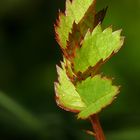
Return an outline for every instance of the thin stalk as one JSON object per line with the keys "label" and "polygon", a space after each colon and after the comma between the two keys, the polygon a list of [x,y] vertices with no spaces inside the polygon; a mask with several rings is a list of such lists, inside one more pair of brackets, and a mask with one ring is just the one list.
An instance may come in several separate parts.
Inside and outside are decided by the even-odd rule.
{"label": "thin stalk", "polygon": [[95,139],[98,140],[106,140],[103,130],[100,123],[98,115],[97,114],[95,115],[90,116],[90,120],[93,128],[93,130],[95,134]]}

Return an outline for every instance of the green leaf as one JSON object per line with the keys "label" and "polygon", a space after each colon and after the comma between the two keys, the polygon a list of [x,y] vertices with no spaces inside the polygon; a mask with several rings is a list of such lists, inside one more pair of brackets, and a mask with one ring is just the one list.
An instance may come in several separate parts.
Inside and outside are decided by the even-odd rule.
{"label": "green leaf", "polygon": [[98,113],[103,108],[110,104],[114,99],[114,97],[118,94],[118,90],[119,91],[117,86],[112,86],[112,81],[104,77],[103,78],[99,75],[96,75],[96,76],[92,78],[90,77],[88,78],[84,81],[77,83],[76,87],[72,82],[71,82],[66,73],[66,70],[64,66],[64,63],[62,63],[62,65],[63,69],[62,69],[59,67],[57,67],[57,69],[59,76],[58,83],[55,83],[56,101],[58,105],[59,106],[64,109],[68,111],[74,112],[78,112],[78,118],[86,119],[87,118],[91,115]]}
{"label": "green leaf", "polygon": [[101,111],[103,108],[112,103],[112,102],[115,98],[119,91],[117,86],[112,86],[112,81],[108,79],[105,77],[102,78],[100,75],[96,75],[96,76],[92,78],[90,77],[80,83],[77,84],[76,89],[82,100],[86,105],[86,107],[78,114],[78,118],[86,119],[87,118],[91,115],[95,114]]}
{"label": "green leaf", "polygon": [[[59,77],[58,82],[59,80],[59,83],[55,83],[55,89],[56,97],[56,101],[58,105],[59,106],[64,109],[68,111],[77,112],[78,112],[84,108],[85,106],[86,105],[82,102],[81,98],[77,92],[74,85],[73,84],[68,77],[66,73],[66,70],[61,68],[57,66],[57,70]],[[64,64],[62,62],[62,67],[64,68]]]}
{"label": "green leaf", "polygon": [[79,23],[84,16],[87,11],[89,8],[94,2],[94,0],[73,0],[72,2],[69,0],[67,0],[66,3],[66,9],[65,14],[61,13],[59,14],[59,18],[57,22],[57,26],[55,28],[57,39],[60,46],[64,49],[66,48],[68,39],[72,29],[74,21],[77,25]]}
{"label": "green leaf", "polygon": [[112,85],[112,81],[108,79],[96,74],[101,65],[105,62],[114,54],[118,52],[121,47],[123,43],[124,38],[120,36],[121,30],[113,32],[111,26],[103,31],[100,24],[103,21],[107,8],[102,10],[97,13],[95,11],[95,0],[73,0],[71,3],[71,0],[66,0],[66,9],[65,14],[61,13],[59,14],[59,18],[55,27],[56,35],[57,40],[63,52],[64,56],[64,61],[65,62],[61,63],[62,67],[63,68],[57,67],[57,71],[59,76],[58,81],[55,85],[56,99],[57,104],[63,109],[68,111],[75,112],[79,113],[77,118],[85,119],[94,114],[96,114],[102,110],[103,108],[112,103],[119,91],[118,87]]}
{"label": "green leaf", "polygon": [[5,109],[11,113],[11,118],[12,116],[12,115],[18,119],[24,124],[28,126],[29,128],[33,130],[38,130],[38,132],[41,128],[42,130],[42,122],[37,118],[29,111],[19,104],[14,100],[7,95],[0,91],[0,107]]}
{"label": "green leaf", "polygon": [[113,32],[111,27],[108,28],[103,31],[102,30],[100,23],[93,31],[91,34],[90,31],[87,33],[83,41],[82,47],[81,48],[76,50],[76,54],[74,60],[74,70],[77,72],[82,72],[86,71],[89,67],[94,67],[98,62],[102,60],[104,61],[110,57],[113,53],[117,53],[121,47],[123,43],[123,38],[119,35],[121,34],[121,30],[120,30]]}

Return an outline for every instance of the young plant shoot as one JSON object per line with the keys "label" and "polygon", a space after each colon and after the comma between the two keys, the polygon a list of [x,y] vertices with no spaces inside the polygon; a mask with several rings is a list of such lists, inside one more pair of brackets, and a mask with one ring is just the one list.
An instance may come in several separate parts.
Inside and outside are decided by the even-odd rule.
{"label": "young plant shoot", "polygon": [[55,84],[56,101],[58,106],[65,110],[70,112],[77,113],[77,119],[88,119],[91,121],[93,128],[93,133],[96,140],[106,140],[98,118],[98,113],[113,102],[119,92],[119,87],[112,84],[111,78],[107,78],[106,76],[102,76],[99,71],[100,67],[115,54],[118,52],[123,44],[124,39],[121,35],[121,30],[113,31],[111,26],[105,29],[102,29],[102,22],[106,13],[107,8],[104,9],[98,12],[95,11],[96,0],[66,0],[66,8],[65,13],[59,12],[59,16],[57,21],[55,25],[56,39],[63,53],[63,61],[61,62],[61,66],[57,66],[58,80]]}

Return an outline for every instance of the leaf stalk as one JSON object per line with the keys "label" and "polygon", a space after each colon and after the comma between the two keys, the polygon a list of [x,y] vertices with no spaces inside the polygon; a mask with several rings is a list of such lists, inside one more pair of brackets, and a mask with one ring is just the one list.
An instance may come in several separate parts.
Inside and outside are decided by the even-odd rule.
{"label": "leaf stalk", "polygon": [[93,130],[95,134],[95,139],[98,140],[106,140],[103,130],[100,123],[99,118],[97,114],[90,116],[90,120],[93,128]]}

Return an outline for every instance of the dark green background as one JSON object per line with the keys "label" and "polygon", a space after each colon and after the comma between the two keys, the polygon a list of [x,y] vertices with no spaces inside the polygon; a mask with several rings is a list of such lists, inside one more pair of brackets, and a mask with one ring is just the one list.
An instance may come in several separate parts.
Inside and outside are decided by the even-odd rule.
{"label": "dark green background", "polygon": [[[91,129],[89,121],[76,120],[76,117],[71,113],[63,111],[57,107],[54,98],[54,92],[53,83],[57,78],[55,66],[62,59],[60,50],[54,38],[54,33],[53,24],[54,24],[58,14],[58,9],[64,9],[65,0],[0,0],[0,91],[0,139],[3,140],[28,140],[26,139],[35,140],[92,140],[93,138],[85,134],[84,129]],[[126,37],[124,46],[119,53],[112,58],[102,69],[103,73],[109,76],[115,77],[115,83],[122,86],[120,94],[114,104],[103,111],[100,115],[101,121],[107,137],[107,140],[140,140],[140,0],[98,0],[97,7],[98,10],[107,6],[109,6],[107,14],[103,26],[105,27],[113,25],[114,30],[121,28],[123,29],[123,34]]]}

